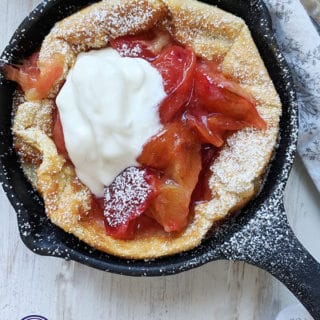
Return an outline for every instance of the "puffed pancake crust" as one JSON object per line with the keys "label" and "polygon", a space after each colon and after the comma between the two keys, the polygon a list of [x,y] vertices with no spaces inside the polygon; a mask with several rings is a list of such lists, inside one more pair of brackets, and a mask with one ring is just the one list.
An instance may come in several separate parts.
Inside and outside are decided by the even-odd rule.
{"label": "puffed pancake crust", "polygon": [[[46,99],[39,101],[28,101],[18,106],[14,119],[13,129],[16,149],[25,158],[39,159],[31,166],[22,159],[27,174],[43,197],[47,215],[53,223],[97,249],[123,258],[146,259],[175,254],[196,247],[206,235],[214,223],[244,206],[256,193],[275,146],[277,138],[281,105],[279,98],[249,31],[243,20],[215,7],[192,0],[109,0],[96,3],[57,23],[44,40],[40,51],[39,64],[59,54],[63,56],[64,66],[63,75],[56,81]],[[268,125],[266,131],[247,128],[237,132],[228,138],[226,143],[211,167],[212,175],[209,182],[212,193],[212,200],[196,205],[194,216],[185,230],[177,235],[160,231],[140,233],[132,240],[123,240],[115,239],[107,235],[103,224],[93,219],[82,219],[91,207],[91,192],[77,177],[73,166],[58,153],[52,138],[52,112],[54,104],[54,98],[74,63],[78,53],[92,49],[107,47],[109,39],[145,31],[158,26],[167,29],[176,40],[186,47],[192,47],[197,56],[222,61],[221,67],[225,76],[232,79],[253,96],[256,102],[258,112]]]}

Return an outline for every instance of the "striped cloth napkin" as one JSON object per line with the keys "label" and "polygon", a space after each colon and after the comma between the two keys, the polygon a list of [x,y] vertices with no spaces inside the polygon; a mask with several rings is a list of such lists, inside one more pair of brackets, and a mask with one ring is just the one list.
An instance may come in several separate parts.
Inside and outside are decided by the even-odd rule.
{"label": "striped cloth napkin", "polygon": [[278,42],[283,53],[291,69],[296,86],[299,108],[299,130],[298,151],[305,165],[319,192],[320,192],[320,37],[314,25],[299,0],[264,0],[271,14]]}

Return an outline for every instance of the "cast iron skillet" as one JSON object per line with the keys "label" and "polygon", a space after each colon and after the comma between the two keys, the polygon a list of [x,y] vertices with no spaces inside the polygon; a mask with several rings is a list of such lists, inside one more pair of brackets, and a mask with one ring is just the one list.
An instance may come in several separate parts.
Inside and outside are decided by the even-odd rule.
{"label": "cast iron skillet", "polygon": [[[244,208],[239,216],[229,219],[198,247],[190,251],[172,256],[148,261],[125,260],[94,250],[73,236],[64,232],[54,225],[46,218],[42,199],[33,189],[24,176],[15,153],[12,149],[11,121],[12,97],[15,85],[2,79],[0,87],[0,129],[1,139],[0,143],[1,165],[0,176],[6,193],[17,213],[21,238],[28,248],[39,254],[56,256],[77,261],[95,268],[119,274],[134,276],[155,276],[175,274],[202,265],[207,262],[220,259],[241,260],[268,271],[287,286],[306,307],[315,319],[320,319],[320,266],[297,240],[288,224],[283,204],[283,191],[293,162],[297,137],[297,106],[293,83],[287,66],[276,44],[269,14],[263,2],[259,0],[214,0],[209,2],[243,18],[249,26],[256,44],[280,95],[283,105],[283,112],[278,146],[266,176],[264,185],[259,195]],[[23,57],[27,56],[36,50],[54,23],[93,1],[85,0],[51,0],[40,4],[23,22],[17,30],[1,58],[16,62]]]}

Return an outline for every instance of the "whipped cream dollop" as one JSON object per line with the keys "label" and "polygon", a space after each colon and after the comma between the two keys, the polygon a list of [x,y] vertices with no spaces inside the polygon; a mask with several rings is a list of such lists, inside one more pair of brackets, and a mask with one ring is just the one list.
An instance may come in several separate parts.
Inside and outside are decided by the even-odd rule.
{"label": "whipped cream dollop", "polygon": [[65,83],[56,99],[57,106],[59,110],[67,150],[79,178],[97,197],[103,197],[104,187],[111,184],[115,177],[127,167],[137,165],[136,159],[142,151],[143,145],[161,129],[158,107],[165,96],[161,74],[145,59],[121,57],[112,47],[79,54],[74,67],[70,70]]}

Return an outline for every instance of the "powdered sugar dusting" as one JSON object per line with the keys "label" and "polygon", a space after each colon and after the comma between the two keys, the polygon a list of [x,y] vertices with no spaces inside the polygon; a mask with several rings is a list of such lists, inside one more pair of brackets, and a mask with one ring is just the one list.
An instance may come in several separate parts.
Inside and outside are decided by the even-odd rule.
{"label": "powdered sugar dusting", "polygon": [[133,57],[137,57],[141,54],[142,50],[141,46],[138,44],[132,47],[128,46],[128,44],[124,43],[123,43],[119,49],[118,47],[118,51],[120,55],[125,57],[128,56]]}
{"label": "powdered sugar dusting", "polygon": [[227,142],[228,146],[222,150],[217,160],[212,167],[213,174],[211,180],[211,186],[214,190],[217,182],[220,190],[221,187],[228,192],[235,193],[239,195],[254,191],[254,181],[264,172],[265,166],[272,154],[278,131],[278,127],[270,127],[265,131],[260,131],[250,128],[238,132],[229,138]]}
{"label": "powdered sugar dusting", "polygon": [[104,205],[105,209],[104,214],[108,223],[112,227],[117,227],[126,223],[133,218],[141,214],[148,198],[152,192],[152,188],[146,180],[146,170],[138,167],[129,167],[116,177],[114,181],[110,186],[105,188],[105,198]]}

